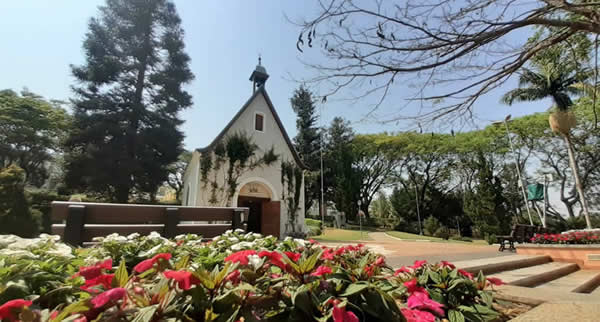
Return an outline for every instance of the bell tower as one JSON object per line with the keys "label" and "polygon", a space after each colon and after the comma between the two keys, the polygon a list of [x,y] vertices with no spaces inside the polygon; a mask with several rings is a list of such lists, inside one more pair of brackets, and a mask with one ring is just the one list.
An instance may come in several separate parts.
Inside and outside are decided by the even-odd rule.
{"label": "bell tower", "polygon": [[261,58],[259,54],[258,63],[258,64],[255,69],[252,73],[249,79],[249,80],[253,82],[253,93],[259,88],[264,85],[269,77],[267,73],[265,68],[261,65]]}

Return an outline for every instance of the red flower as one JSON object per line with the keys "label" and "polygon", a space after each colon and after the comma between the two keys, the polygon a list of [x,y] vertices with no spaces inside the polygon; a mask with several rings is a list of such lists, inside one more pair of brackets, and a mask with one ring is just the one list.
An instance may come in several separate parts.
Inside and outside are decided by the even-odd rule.
{"label": "red flower", "polygon": [[309,239],[309,243],[319,245],[319,242],[313,239]]}
{"label": "red flower", "polygon": [[309,275],[314,276],[321,276],[326,274],[330,274],[332,273],[332,269],[330,267],[321,265],[312,273]]}
{"label": "red flower", "polygon": [[385,265],[385,258],[381,257],[378,257],[375,262],[374,265],[378,266],[382,266]]}
{"label": "red flower", "polygon": [[468,279],[473,279],[473,274],[468,272],[461,269],[458,269],[458,272],[465,277],[470,278]]}
{"label": "red flower", "polygon": [[299,260],[302,254],[300,253],[292,252],[288,251],[284,251],[285,255],[292,261],[295,262]]}
{"label": "red flower", "polygon": [[438,316],[443,317],[444,315],[443,305],[435,301],[430,299],[428,294],[420,292],[415,292],[408,298],[407,302],[407,306],[411,309],[429,310],[437,314]]}
{"label": "red flower", "polygon": [[81,317],[74,320],[72,321],[75,322],[86,322],[88,321],[86,317],[87,316],[81,316]]}
{"label": "red flower", "polygon": [[124,288],[115,288],[110,290],[109,290],[102,293],[98,295],[91,300],[92,305],[93,304],[94,308],[98,308],[102,307],[108,303],[111,302],[115,302],[121,299],[125,296],[127,292]]}
{"label": "red flower", "polygon": [[339,307],[336,305],[334,305],[333,312],[333,321],[336,322],[359,322],[358,318],[354,313],[350,311],[346,311],[345,307]]}
{"label": "red flower", "polygon": [[97,265],[89,266],[85,267],[85,266],[80,267],[79,272],[73,275],[72,278],[79,277],[77,276],[82,276],[87,280],[95,278],[101,275],[103,268],[107,270],[112,269],[112,259],[108,259],[104,261],[96,264]]}
{"label": "red flower", "polygon": [[262,251],[258,253],[259,258],[260,257],[267,257],[270,259],[270,263],[276,266],[277,266],[283,270],[285,270],[286,266],[282,261],[282,255],[279,253],[275,251],[270,252],[268,251]]}
{"label": "red flower", "polygon": [[90,292],[97,292],[95,293],[99,292],[90,288],[100,285],[101,286],[106,290],[110,289],[111,287],[112,281],[114,277],[114,274],[103,274],[95,278],[87,280],[86,281],[84,285],[80,287],[83,290]]}
{"label": "red flower", "polygon": [[321,256],[321,259],[326,260],[334,260],[334,255],[331,248],[327,248],[323,253]]}
{"label": "red flower", "polygon": [[234,270],[234,271],[228,274],[225,279],[227,281],[231,281],[234,285],[239,283],[241,274],[239,270]]}
{"label": "red flower", "polygon": [[7,302],[0,306],[0,320],[6,320],[13,321],[18,320],[13,313],[18,313],[25,307],[32,305],[32,301],[21,299],[16,299]]}
{"label": "red flower", "polygon": [[167,261],[171,259],[172,255],[169,253],[161,253],[156,255],[150,259],[147,259],[137,264],[134,268],[135,271],[139,273],[145,272],[153,267],[155,263],[156,263],[161,259]]}
{"label": "red flower", "polygon": [[448,262],[449,261],[441,261],[441,267],[444,268],[442,267],[447,267],[453,269],[455,268],[455,264],[454,266],[453,264]]}
{"label": "red flower", "polygon": [[417,279],[412,279],[412,280],[405,282],[404,283],[405,288],[406,287],[409,294],[418,293],[416,292],[428,294],[427,293],[427,291],[422,287],[418,286],[417,281]]}
{"label": "red flower", "polygon": [[415,261],[413,266],[410,267],[414,269],[418,269],[420,268],[428,262],[425,260],[420,260],[422,261],[416,260],[418,261]]}
{"label": "red flower", "polygon": [[402,273],[411,273],[412,271],[412,270],[404,266],[402,266],[402,267],[395,271],[394,276],[397,276]]}
{"label": "red flower", "polygon": [[256,255],[256,251],[254,250],[243,250],[232,254],[225,258],[225,261],[228,261],[233,263],[238,262],[243,265],[248,265],[249,261],[248,256],[252,255]]}
{"label": "red flower", "polygon": [[498,286],[505,284],[501,279],[493,277],[488,277],[487,280],[488,281],[492,284]]}
{"label": "red flower", "polygon": [[166,278],[176,280],[180,289],[185,290],[189,290],[193,284],[194,285],[201,283],[191,272],[185,271],[176,271],[168,270],[163,273]]}
{"label": "red flower", "polygon": [[413,310],[406,308],[402,308],[401,311],[405,318],[407,322],[435,322],[435,316],[429,312],[417,310]]}

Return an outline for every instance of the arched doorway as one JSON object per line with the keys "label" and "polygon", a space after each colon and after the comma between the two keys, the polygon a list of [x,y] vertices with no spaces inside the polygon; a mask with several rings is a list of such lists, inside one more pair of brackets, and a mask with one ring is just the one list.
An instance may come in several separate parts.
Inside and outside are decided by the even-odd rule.
{"label": "arched doorway", "polygon": [[266,235],[280,236],[280,205],[275,196],[271,188],[266,184],[259,181],[251,181],[242,185],[238,193],[237,200],[237,207],[249,207],[249,216],[247,220],[247,231],[259,233]]}

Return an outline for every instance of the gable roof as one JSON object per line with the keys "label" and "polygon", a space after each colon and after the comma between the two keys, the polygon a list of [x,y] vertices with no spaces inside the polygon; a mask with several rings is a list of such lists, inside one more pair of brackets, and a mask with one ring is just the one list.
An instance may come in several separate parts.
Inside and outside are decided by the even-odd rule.
{"label": "gable roof", "polygon": [[230,121],[211,143],[205,147],[196,149],[197,151],[201,153],[209,151],[222,139],[235,122],[250,105],[251,102],[260,94],[262,94],[283,136],[292,154],[294,159],[299,167],[303,169],[308,169],[299,156],[282,123],[267,93],[264,85],[259,87]]}

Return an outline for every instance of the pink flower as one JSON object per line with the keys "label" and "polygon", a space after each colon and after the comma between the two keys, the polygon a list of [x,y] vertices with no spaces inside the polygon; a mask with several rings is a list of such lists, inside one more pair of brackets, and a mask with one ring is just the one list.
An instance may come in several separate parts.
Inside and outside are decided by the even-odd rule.
{"label": "pink flower", "polygon": [[108,303],[111,302],[115,302],[121,299],[126,296],[127,291],[123,288],[115,288],[110,290],[109,290],[102,293],[98,295],[91,300],[92,305],[93,304],[94,308],[98,308],[102,307]]}
{"label": "pink flower", "polygon": [[301,255],[301,253],[292,252],[288,251],[287,251],[283,253],[285,253],[285,254],[291,261],[296,262],[300,259]]}
{"label": "pink flower", "polygon": [[412,271],[412,270],[404,266],[402,266],[402,267],[395,271],[394,276],[397,276],[401,274],[402,273],[411,273]]}
{"label": "pink flower", "polygon": [[259,258],[260,257],[267,257],[270,259],[270,263],[274,265],[279,267],[280,269],[285,270],[286,266],[287,265],[282,262],[282,255],[279,253],[275,251],[270,252],[268,251],[262,251],[258,253]]}
{"label": "pink flower", "polygon": [[309,243],[319,245],[319,242],[313,239],[309,239]]}
{"label": "pink flower", "polygon": [[86,322],[88,321],[86,316],[82,316],[78,318],[74,320],[72,321],[74,322]]}
{"label": "pink flower", "polygon": [[498,286],[505,284],[501,279],[493,277],[488,277],[487,280],[488,281],[492,284]]}
{"label": "pink flower", "polygon": [[430,299],[427,293],[415,292],[408,298],[407,302],[407,306],[411,309],[427,310],[437,314],[438,316],[443,317],[444,315],[443,305],[435,301]]}
{"label": "pink flower", "polygon": [[134,268],[135,272],[141,273],[146,271],[150,269],[161,259],[167,261],[171,259],[172,255],[169,253],[161,253],[156,255],[150,259],[145,260],[137,264]]}
{"label": "pink flower", "polygon": [[107,270],[112,269],[112,259],[108,259],[104,261],[91,266],[84,267],[80,267],[79,272],[73,275],[72,278],[80,276],[82,276],[87,280],[95,278],[101,275],[103,269]]}
{"label": "pink flower", "polygon": [[413,266],[410,267],[414,269],[415,269],[415,270],[420,268],[428,262],[425,260],[418,260],[416,261],[415,261]]}
{"label": "pink flower", "polygon": [[243,250],[232,254],[225,258],[225,261],[228,261],[234,263],[238,262],[243,265],[248,265],[249,261],[248,256],[257,254],[255,250]]}
{"label": "pink flower", "polygon": [[427,294],[427,291],[422,287],[417,285],[417,279],[413,279],[406,282],[404,282],[404,286],[406,287],[409,294],[412,294],[418,292]]}
{"label": "pink flower", "polygon": [[468,279],[473,279],[473,274],[461,269],[458,269],[458,272],[465,277],[470,278]]}
{"label": "pink flower", "polygon": [[314,276],[321,276],[326,274],[330,274],[332,273],[332,269],[330,267],[321,265],[312,273],[309,275]]}
{"label": "pink flower", "polygon": [[429,312],[417,310],[413,310],[406,308],[402,308],[401,311],[405,318],[407,322],[435,322],[435,316]]}
{"label": "pink flower", "polygon": [[19,312],[25,307],[32,305],[32,301],[21,299],[14,299],[16,300],[11,300],[5,303],[0,306],[0,321],[6,320],[11,321],[16,321],[17,319],[14,314]]}
{"label": "pink flower", "polygon": [[103,274],[95,278],[87,280],[86,281],[84,285],[80,287],[81,289],[89,292],[93,292],[98,293],[97,289],[96,291],[91,288],[97,286],[101,286],[106,290],[107,290],[111,288],[112,281],[114,277],[114,274]]}
{"label": "pink flower", "polygon": [[237,270],[235,270],[227,275],[225,279],[227,281],[231,281],[234,285],[239,283],[241,274],[239,270],[235,269]]}
{"label": "pink flower", "polygon": [[385,265],[385,258],[381,257],[378,257],[375,262],[374,265],[378,266],[382,266]]}
{"label": "pink flower", "polygon": [[166,278],[175,280],[178,284],[179,288],[183,290],[189,290],[192,285],[199,284],[200,282],[191,272],[185,271],[176,271],[168,270],[163,273]]}
{"label": "pink flower", "polygon": [[452,264],[447,261],[441,261],[441,266],[442,268],[447,267],[451,269],[454,269],[455,267],[456,266]]}
{"label": "pink flower", "polygon": [[346,311],[345,307],[339,307],[336,305],[334,305],[333,312],[333,321],[336,322],[359,322],[358,318],[354,313],[350,311]]}

